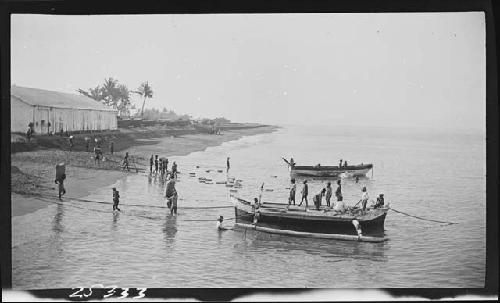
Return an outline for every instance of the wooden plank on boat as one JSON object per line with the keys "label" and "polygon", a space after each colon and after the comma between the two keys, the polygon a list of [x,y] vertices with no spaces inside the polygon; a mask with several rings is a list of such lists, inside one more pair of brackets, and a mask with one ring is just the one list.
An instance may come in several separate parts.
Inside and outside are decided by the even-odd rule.
{"label": "wooden plank on boat", "polygon": [[252,229],[268,233],[304,237],[341,240],[349,241],[372,242],[376,243],[381,242],[389,240],[385,237],[357,236],[353,235],[335,234],[317,233],[301,232],[297,231],[276,229],[258,226],[250,224],[239,223],[235,223],[236,226],[244,228]]}

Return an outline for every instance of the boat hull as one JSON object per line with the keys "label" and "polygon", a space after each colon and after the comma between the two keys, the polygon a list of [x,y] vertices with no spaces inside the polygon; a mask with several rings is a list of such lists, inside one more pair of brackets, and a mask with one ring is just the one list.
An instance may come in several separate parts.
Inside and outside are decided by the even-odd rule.
{"label": "boat hull", "polygon": [[291,177],[303,176],[314,177],[338,177],[342,174],[346,174],[353,177],[358,176],[365,176],[373,167],[372,163],[367,165],[351,166],[344,167],[332,166],[317,167],[311,166],[289,166],[290,174]]}
{"label": "boat hull", "polygon": [[[364,216],[355,217],[349,216],[331,216],[311,215],[307,214],[317,211],[311,211],[307,213],[304,211],[272,211],[268,210],[264,207],[261,208],[257,224],[263,227],[281,230],[287,230],[310,233],[333,234],[337,234],[358,235],[352,221],[355,219],[359,222],[363,235],[380,236],[384,236],[384,224],[387,212],[386,208],[375,210],[373,215],[369,216],[364,220]],[[235,204],[235,209],[236,223],[252,224],[254,219],[253,211],[248,206],[233,200]]]}

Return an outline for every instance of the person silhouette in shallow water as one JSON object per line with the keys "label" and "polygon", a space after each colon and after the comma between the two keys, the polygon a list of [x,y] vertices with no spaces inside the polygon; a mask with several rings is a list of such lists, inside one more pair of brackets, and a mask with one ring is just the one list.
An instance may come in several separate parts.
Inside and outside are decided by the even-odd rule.
{"label": "person silhouette in shallow water", "polygon": [[112,188],[113,192],[113,211],[116,210],[121,211],[118,207],[120,195],[119,196],[119,191],[116,190],[116,188]]}

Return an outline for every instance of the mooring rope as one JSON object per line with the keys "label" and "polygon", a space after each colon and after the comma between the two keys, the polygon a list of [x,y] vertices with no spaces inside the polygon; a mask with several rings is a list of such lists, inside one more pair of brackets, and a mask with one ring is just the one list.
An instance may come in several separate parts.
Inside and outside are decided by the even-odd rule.
{"label": "mooring rope", "polygon": [[[68,206],[84,210],[88,210],[96,212],[105,213],[110,213],[114,211],[102,210],[103,209],[84,208],[80,206],[72,204],[65,203],[61,201],[54,201],[44,197],[39,197],[38,196],[39,200],[50,203],[61,205]],[[215,219],[193,219],[177,220],[175,221],[186,222],[214,222],[218,220],[214,218]],[[154,218],[152,217],[139,214],[130,213],[122,212],[120,210],[120,213],[125,215],[145,218],[148,219],[160,219],[158,218]],[[229,221],[234,220],[238,218],[253,216],[253,214],[249,214],[245,215],[242,215],[234,217],[224,219],[224,221]]]}
{"label": "mooring rope", "polygon": [[413,215],[400,211],[397,210],[393,208],[388,208],[391,210],[398,213],[411,217],[422,220],[426,221],[437,222],[435,223],[453,224],[459,224],[455,222],[442,221],[430,219],[428,219]]}
{"label": "mooring rope", "polygon": [[[63,198],[70,200],[69,202],[73,202],[76,201],[92,203],[112,205],[113,203],[114,202],[101,201],[89,200],[80,198],[72,197],[67,197],[67,196]],[[217,206],[195,207],[177,207],[180,209],[215,209],[232,208],[235,206],[231,205],[224,205],[222,206]],[[157,208],[164,209],[162,208],[167,208],[169,207],[158,205],[135,204],[133,204],[119,203],[120,206],[131,206],[140,207]],[[31,196],[42,198],[58,198],[57,196],[49,195],[33,195]]]}

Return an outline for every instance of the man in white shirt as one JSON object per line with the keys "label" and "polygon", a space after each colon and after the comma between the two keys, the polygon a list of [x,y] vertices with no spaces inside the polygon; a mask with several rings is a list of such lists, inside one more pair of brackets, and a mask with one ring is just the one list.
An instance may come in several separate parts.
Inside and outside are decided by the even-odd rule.
{"label": "man in white shirt", "polygon": [[362,210],[365,211],[366,209],[366,205],[369,199],[369,196],[367,192],[366,187],[363,187],[362,192],[361,202],[362,204]]}

